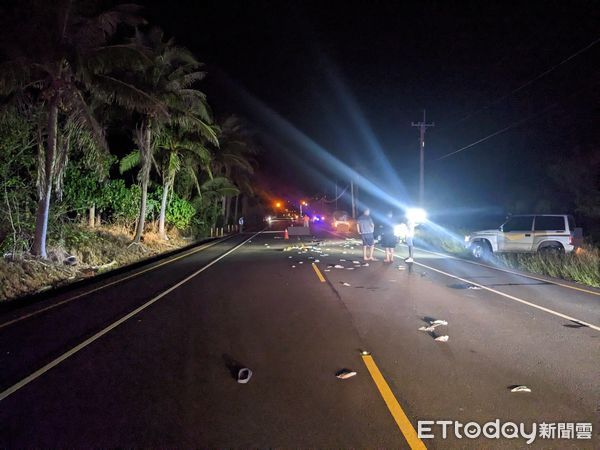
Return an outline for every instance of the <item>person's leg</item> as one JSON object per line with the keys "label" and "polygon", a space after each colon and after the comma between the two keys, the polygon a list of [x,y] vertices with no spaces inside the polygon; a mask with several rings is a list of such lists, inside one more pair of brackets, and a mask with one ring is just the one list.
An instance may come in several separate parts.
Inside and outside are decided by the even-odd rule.
{"label": "person's leg", "polygon": [[374,245],[371,245],[369,248],[369,259],[373,261],[377,260],[373,257],[374,251]]}
{"label": "person's leg", "polygon": [[385,257],[384,261],[385,263],[390,262],[389,255],[389,250],[388,248],[384,248],[385,253]]}
{"label": "person's leg", "polygon": [[367,246],[365,245],[363,245],[363,258],[366,262],[368,260],[367,253]]}
{"label": "person's leg", "polygon": [[390,250],[390,262],[393,262],[394,260],[394,250],[396,249],[392,248]]}

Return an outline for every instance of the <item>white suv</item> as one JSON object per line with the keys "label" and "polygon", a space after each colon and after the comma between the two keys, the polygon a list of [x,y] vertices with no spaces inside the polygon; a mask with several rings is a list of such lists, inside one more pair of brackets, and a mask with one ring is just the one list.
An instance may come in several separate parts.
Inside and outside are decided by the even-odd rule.
{"label": "white suv", "polygon": [[481,258],[491,253],[504,252],[524,253],[529,252],[552,252],[559,253],[570,252],[580,245],[582,240],[582,228],[575,228],[574,218],[570,215],[515,215],[509,217],[507,221],[497,229],[478,231],[465,237],[465,243],[475,258]]}

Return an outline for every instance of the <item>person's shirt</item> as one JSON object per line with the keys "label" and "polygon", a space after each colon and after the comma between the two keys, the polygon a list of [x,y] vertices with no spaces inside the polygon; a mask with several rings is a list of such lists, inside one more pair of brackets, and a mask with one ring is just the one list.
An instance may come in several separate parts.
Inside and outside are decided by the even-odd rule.
{"label": "person's shirt", "polygon": [[371,217],[363,214],[358,219],[359,234],[369,234],[374,232],[374,223]]}

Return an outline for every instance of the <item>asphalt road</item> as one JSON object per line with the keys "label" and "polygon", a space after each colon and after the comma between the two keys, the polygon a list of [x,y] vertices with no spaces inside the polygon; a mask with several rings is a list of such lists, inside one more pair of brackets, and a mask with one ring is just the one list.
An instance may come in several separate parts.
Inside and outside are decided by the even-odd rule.
{"label": "asphalt road", "polygon": [[[433,438],[417,438],[418,421],[502,422],[524,423],[528,433],[534,423],[592,423],[591,440],[573,430],[573,438],[542,439],[538,434],[531,448],[588,449],[600,448],[600,291],[540,277],[533,278],[427,252],[417,252],[414,264],[384,265],[381,259],[363,266],[360,246],[346,238],[317,232],[317,240],[304,239],[304,249],[298,240],[283,241],[278,224],[266,232],[241,234],[127,274],[121,274],[0,315],[0,447],[312,447],[461,448],[526,448],[525,438],[458,438],[451,431],[445,440],[440,425],[432,426]],[[248,384],[238,384],[234,377],[240,367],[249,367],[254,373]],[[449,322],[430,332],[418,330],[437,318]],[[358,374],[343,381],[334,375],[344,367]],[[514,385],[526,385],[532,392],[510,392]],[[434,339],[447,334],[447,343]]]}

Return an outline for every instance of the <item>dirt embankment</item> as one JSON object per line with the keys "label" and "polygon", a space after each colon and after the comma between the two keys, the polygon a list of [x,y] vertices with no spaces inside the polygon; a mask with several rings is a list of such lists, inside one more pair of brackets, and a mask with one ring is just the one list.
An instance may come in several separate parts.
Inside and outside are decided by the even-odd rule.
{"label": "dirt embankment", "polygon": [[6,301],[29,294],[39,292],[129,264],[188,245],[192,242],[175,235],[169,237],[168,241],[160,240],[156,234],[151,232],[146,234],[142,243],[131,245],[132,236],[120,229],[113,227],[102,227],[91,229],[84,227],[72,227],[62,240],[48,243],[48,259],[42,260],[27,254],[15,255],[6,255],[0,259],[0,301]]}

